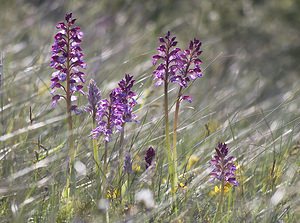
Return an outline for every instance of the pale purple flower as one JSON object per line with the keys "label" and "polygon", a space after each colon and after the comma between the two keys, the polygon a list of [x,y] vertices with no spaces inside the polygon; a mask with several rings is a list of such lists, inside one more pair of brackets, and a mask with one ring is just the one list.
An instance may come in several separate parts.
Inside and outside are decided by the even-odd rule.
{"label": "pale purple flower", "polygon": [[133,112],[133,108],[137,103],[135,99],[136,93],[131,90],[135,81],[134,79],[133,81],[133,76],[131,76],[128,74],[126,74],[124,79],[123,79],[118,83],[119,87],[114,90],[116,95],[116,101],[122,105],[123,107],[123,116],[124,122],[131,122],[135,120],[136,119],[136,115],[131,112]]}
{"label": "pale purple flower", "polygon": [[132,159],[130,153],[126,153],[124,161],[124,169],[125,173],[129,174],[133,173],[132,166]]}
{"label": "pale purple flower", "polygon": [[104,135],[105,141],[110,141],[110,136],[115,131],[121,131],[125,123],[133,121],[137,118],[133,113],[133,108],[137,103],[134,98],[136,95],[131,89],[134,83],[133,76],[126,74],[124,79],[121,80],[118,84],[119,87],[113,89],[109,96],[109,99],[104,99],[100,100],[97,106],[97,110],[96,117],[98,125],[92,132],[93,137],[96,138],[100,136],[100,135]]}
{"label": "pale purple flower", "polygon": [[88,86],[88,92],[87,96],[88,100],[88,104],[85,108],[85,111],[88,112],[94,116],[95,115],[96,115],[98,104],[100,103],[101,97],[101,92],[96,83],[93,79],[91,79]]}
{"label": "pale purple flower", "polygon": [[210,162],[213,168],[212,172],[210,174],[212,178],[212,179],[216,179],[222,181],[223,179],[225,183],[227,182],[235,186],[238,186],[238,182],[235,175],[236,167],[234,163],[236,157],[230,156],[228,158],[228,154],[229,150],[226,144],[224,143],[219,143],[217,148],[215,148],[216,153],[212,158]]}
{"label": "pale purple flower", "polygon": [[104,135],[105,142],[110,140],[110,136],[112,133],[113,126],[112,117],[114,115],[113,112],[114,111],[113,106],[110,101],[106,99],[101,99],[103,100],[100,100],[97,107],[96,117],[97,123],[97,127],[91,131],[94,138],[98,138],[100,135]]}
{"label": "pale purple flower", "polygon": [[[52,100],[52,105],[55,106],[60,99],[66,99],[67,89],[69,94],[72,95],[76,92],[79,92],[83,94],[83,85],[82,85],[85,81],[84,76],[86,75],[80,70],[86,68],[86,64],[83,60],[83,54],[81,49],[80,44],[82,40],[83,34],[80,30],[81,27],[75,26],[76,19],[72,18],[72,13],[70,13],[65,15],[65,21],[57,24],[56,27],[59,31],[57,33],[54,37],[54,43],[52,46],[52,55],[50,65],[53,68],[57,70],[52,73],[51,84],[51,94],[53,95]],[[76,112],[77,107],[75,104],[70,107]],[[69,74],[69,90],[66,81]],[[57,94],[57,90],[60,90]]]}
{"label": "pale purple flower", "polygon": [[173,82],[178,83],[181,87],[185,88],[187,87],[189,82],[198,78],[202,77],[202,73],[200,65],[202,64],[202,62],[199,57],[202,53],[201,48],[201,43],[199,40],[195,39],[192,41],[190,41],[189,48],[183,51],[181,51],[177,53],[178,59],[176,60],[177,66],[177,70],[176,74],[171,77],[170,81]]}

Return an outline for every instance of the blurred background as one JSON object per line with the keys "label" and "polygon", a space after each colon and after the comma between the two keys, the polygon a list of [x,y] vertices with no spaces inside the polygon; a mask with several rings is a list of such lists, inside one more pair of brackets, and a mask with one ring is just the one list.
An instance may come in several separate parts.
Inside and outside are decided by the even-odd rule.
{"label": "blurred background", "polygon": [[[185,47],[190,39],[197,37],[203,41],[203,58],[205,70],[205,79],[210,79],[207,85],[211,88],[228,81],[242,92],[247,84],[256,92],[258,101],[290,90],[296,86],[299,76],[300,30],[298,26],[300,21],[300,2],[291,0],[266,1],[262,0],[221,1],[201,1],[197,0],[179,1],[166,0],[162,1],[117,0],[111,1],[69,1],[9,0],[1,0],[0,16],[1,28],[0,50],[5,54],[4,67],[6,84],[12,82],[21,86],[17,89],[28,88],[20,97],[25,97],[34,92],[34,87],[41,79],[47,84],[51,70],[47,71],[50,54],[50,49],[55,31],[55,24],[63,19],[66,12],[73,12],[85,35],[83,46],[88,66],[87,72],[89,76],[105,83],[111,80],[116,80],[126,71],[138,76],[150,74],[151,63],[150,59],[157,45],[157,37],[163,35],[169,30],[179,38],[179,47]],[[35,70],[36,80],[32,84],[31,76]],[[43,67],[43,72],[37,71]],[[22,80],[20,84],[15,79]],[[261,89],[262,84],[265,88]]]}
{"label": "blurred background", "polygon": [[[217,0],[207,1],[192,0],[186,1],[127,0],[77,1],[1,0],[0,17],[1,28],[0,51],[4,54],[3,63],[2,85],[1,97],[4,108],[2,113],[3,121],[7,123],[2,125],[3,132],[9,132],[23,127],[30,121],[29,113],[30,105],[35,122],[47,120],[55,114],[64,114],[64,105],[54,111],[50,107],[50,76],[53,71],[49,66],[56,23],[63,20],[66,12],[73,12],[75,17],[85,36],[82,45],[88,67],[86,71],[88,81],[91,77],[96,80],[104,93],[113,88],[118,80],[126,73],[131,73],[136,77],[141,99],[153,99],[163,93],[159,90],[153,90],[151,57],[155,54],[159,36],[163,36],[169,30],[177,37],[181,48],[187,47],[189,41],[195,37],[203,41],[203,52],[202,56],[204,77],[196,82],[189,91],[194,99],[192,106],[196,111],[203,109],[215,113],[214,119],[223,122],[231,115],[246,115],[263,110],[271,110],[283,105],[283,110],[290,115],[299,115],[299,100],[295,100],[299,94],[299,82],[300,30],[298,26],[300,21],[300,2],[295,0],[280,0],[268,1],[247,0],[235,1],[225,0],[221,2]],[[12,117],[26,117],[10,127],[9,122]],[[286,119],[290,116],[281,115],[280,119]],[[185,114],[192,110],[187,106]]]}
{"label": "blurred background", "polygon": [[[151,57],[155,54],[159,36],[163,36],[169,30],[177,37],[181,48],[187,47],[190,40],[196,37],[202,41],[203,78],[197,80],[189,90],[194,103],[182,105],[181,128],[179,149],[184,158],[184,147],[190,148],[206,157],[210,156],[208,151],[198,149],[207,126],[215,130],[217,127],[223,133],[215,137],[235,143],[234,149],[240,148],[239,155],[246,151],[245,144],[256,153],[246,154],[253,158],[258,154],[261,145],[269,146],[268,142],[274,141],[276,137],[283,136],[292,129],[291,141],[299,140],[300,38],[300,1],[296,0],[212,0],[208,1],[194,0],[146,0],[106,0],[92,1],[72,0],[68,1],[54,0],[50,1],[36,0],[0,0],[0,50],[3,55],[1,79],[1,155],[2,173],[1,193],[10,198],[7,188],[20,192],[30,186],[31,178],[27,178],[25,173],[18,172],[32,165],[38,139],[47,147],[55,147],[65,138],[61,116],[66,112],[62,102],[56,110],[51,109],[50,78],[53,71],[49,66],[56,23],[63,20],[66,12],[72,12],[84,34],[82,46],[88,66],[86,71],[88,80],[92,78],[97,81],[104,94],[114,87],[124,73],[132,73],[137,80],[136,88],[140,95],[140,117],[149,112],[148,121],[161,118],[161,101],[156,100],[162,93],[162,89],[153,87]],[[53,165],[51,171],[61,171],[58,157],[58,166]],[[77,133],[88,139],[89,130]],[[85,153],[83,148],[77,156],[85,158]],[[155,145],[161,145],[159,138],[152,141]],[[80,102],[83,106],[86,102],[83,96]],[[16,201],[23,202],[21,195]]]}
{"label": "blurred background", "polygon": [[[205,71],[206,78],[215,79],[220,83],[229,78],[233,78],[235,84],[239,79],[257,77],[269,87],[260,93],[260,99],[280,93],[287,87],[292,88],[299,73],[300,31],[298,26],[300,21],[300,2],[295,0],[281,0],[267,1],[261,0],[221,1],[201,1],[197,0],[179,1],[166,0],[162,1],[117,0],[111,1],[73,1],[11,0],[1,0],[0,16],[1,28],[0,49],[5,55],[7,78],[20,78],[21,72],[24,77],[22,86],[29,79],[30,73],[25,76],[24,71],[33,68],[38,69],[42,66],[47,67],[50,55],[50,49],[55,31],[55,24],[63,19],[66,12],[73,12],[85,35],[83,46],[88,66],[88,76],[102,80],[118,79],[125,72],[130,72],[137,76],[150,72],[151,62],[149,58],[155,53],[158,37],[165,34],[169,30],[179,38],[179,46],[185,47],[190,39],[197,37],[203,41],[203,60],[208,67]],[[43,72],[38,74],[38,78],[47,80],[48,76]],[[218,83],[212,82],[211,88]],[[253,87],[258,87],[259,83],[255,83]]]}

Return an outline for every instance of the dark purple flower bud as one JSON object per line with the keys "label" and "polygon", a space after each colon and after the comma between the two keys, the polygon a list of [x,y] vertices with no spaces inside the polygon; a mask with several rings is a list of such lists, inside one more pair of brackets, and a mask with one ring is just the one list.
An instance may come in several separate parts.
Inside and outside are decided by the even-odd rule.
{"label": "dark purple flower bud", "polygon": [[88,100],[88,104],[85,109],[85,110],[93,115],[94,114],[96,114],[97,108],[97,106],[101,99],[101,94],[100,90],[96,84],[96,82],[92,79],[91,79],[88,86],[88,92],[87,96]]}
{"label": "dark purple flower bud", "polygon": [[58,101],[60,100],[61,96],[59,95],[54,95],[52,98],[52,107],[55,107]]}
{"label": "dark purple flower bud", "polygon": [[190,97],[191,96],[185,95],[181,97],[181,100],[184,100],[189,102],[190,104],[192,102],[192,98]]}
{"label": "dark purple flower bud", "polygon": [[146,169],[150,167],[152,164],[152,162],[155,158],[155,151],[151,145],[147,150],[146,152],[145,159],[146,165]]}
{"label": "dark purple flower bud", "polygon": [[153,65],[156,65],[157,61],[163,57],[159,55],[155,55],[152,57],[152,61]]}
{"label": "dark purple flower bud", "polygon": [[168,31],[166,37],[164,38],[169,39],[170,35],[171,35],[170,32],[171,31]]}
{"label": "dark purple flower bud", "polygon": [[161,43],[165,43],[165,42],[164,38],[160,37],[159,40]]}
{"label": "dark purple flower bud", "polygon": [[212,178],[212,179],[216,179],[222,181],[223,179],[225,183],[229,183],[235,186],[238,186],[238,182],[235,175],[236,167],[234,163],[235,159],[233,156],[227,157],[229,150],[229,149],[225,143],[219,143],[217,148],[215,148],[216,153],[212,158],[210,162],[210,163],[213,168],[212,172],[210,174]]}
{"label": "dark purple flower bud", "polygon": [[69,21],[72,17],[72,13],[68,13],[67,15],[66,13],[65,19],[68,23]]}
{"label": "dark purple flower bud", "polygon": [[128,153],[125,155],[124,164],[124,169],[125,173],[130,174],[133,172],[132,167],[132,159],[130,153]]}
{"label": "dark purple flower bud", "polygon": [[77,115],[78,115],[82,114],[83,110],[77,107],[79,106],[76,105],[72,105],[71,107],[71,111],[75,113]]}
{"label": "dark purple flower bud", "polygon": [[[50,65],[53,68],[57,70],[52,75],[51,82],[52,94],[54,94],[56,90],[59,90],[66,94],[73,96],[74,93],[78,92],[83,93],[82,88],[83,88],[84,78],[85,74],[78,69],[87,67],[83,60],[83,55],[82,50],[79,44],[80,44],[83,34],[77,26],[74,27],[75,19],[72,18],[72,13],[68,13],[65,17],[65,21],[57,24],[55,28],[60,29],[54,37],[54,43],[52,46],[52,55]],[[56,97],[52,97],[53,105],[57,103]],[[67,79],[70,80],[67,84]]]}

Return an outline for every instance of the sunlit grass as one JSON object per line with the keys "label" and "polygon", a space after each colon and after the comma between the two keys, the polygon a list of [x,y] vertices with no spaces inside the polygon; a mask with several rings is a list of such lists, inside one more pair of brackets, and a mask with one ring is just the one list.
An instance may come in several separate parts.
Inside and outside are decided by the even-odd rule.
{"label": "sunlit grass", "polygon": [[[191,4],[150,1],[142,4],[137,0],[130,5],[117,1],[113,4],[108,1],[84,3],[80,1],[72,1],[68,3],[35,1],[35,4],[21,1],[3,1],[0,10],[1,32],[0,49],[4,57],[1,65],[1,115],[0,158],[1,172],[0,195],[0,222],[61,222],[79,219],[89,222],[100,222],[105,219],[105,203],[99,203],[93,150],[89,136],[92,125],[90,117],[86,114],[74,117],[74,144],[77,150],[76,160],[84,164],[86,172],[77,173],[76,194],[67,204],[60,200],[66,179],[67,159],[65,111],[63,105],[54,110],[51,107],[51,97],[49,88],[51,71],[49,67],[50,49],[55,25],[67,11],[73,11],[85,34],[83,45],[88,65],[87,76],[96,80],[105,96],[114,87],[125,72],[133,74],[137,80],[135,87],[140,105],[136,111],[140,121],[137,125],[131,122],[127,127],[124,144],[125,151],[131,151],[133,162],[133,173],[129,178],[124,175],[120,180],[114,167],[119,161],[117,146],[120,135],[115,135],[109,149],[110,167],[108,177],[111,184],[106,197],[109,202],[109,215],[111,223],[127,219],[136,222],[213,222],[219,200],[218,185],[209,181],[209,161],[218,142],[227,142],[237,159],[237,178],[240,184],[237,188],[229,187],[224,196],[222,222],[297,222],[299,215],[299,175],[300,135],[298,66],[295,60],[299,31],[294,29],[293,18],[299,18],[285,4],[292,4],[291,8],[300,8],[294,1],[283,1],[279,4],[264,3],[258,6],[251,1],[242,1],[233,5],[228,1],[218,4],[196,1]],[[203,41],[204,77],[193,84],[189,91],[193,97],[193,104],[183,104],[180,109],[180,122],[178,128],[178,163],[177,214],[172,210],[173,202],[169,182],[167,160],[164,150],[163,99],[160,89],[153,88],[151,58],[155,51],[157,37],[164,34],[169,29],[175,32],[183,43],[195,36]],[[143,189],[150,189],[154,198],[154,207],[148,208],[143,204],[135,202],[135,195]],[[156,149],[156,167],[154,172],[146,172],[144,157],[149,145]],[[174,116],[177,89],[170,88],[170,116]],[[279,10],[283,11],[274,22],[272,14]],[[81,96],[79,103],[86,106],[86,98]]]}

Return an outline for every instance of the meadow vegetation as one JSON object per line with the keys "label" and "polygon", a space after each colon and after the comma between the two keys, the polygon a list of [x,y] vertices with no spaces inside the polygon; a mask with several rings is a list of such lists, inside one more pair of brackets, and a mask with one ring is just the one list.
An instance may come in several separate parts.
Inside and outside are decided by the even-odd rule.
{"label": "meadow vegetation", "polygon": [[[0,0],[0,53],[0,131],[0,222],[252,222],[297,223],[300,216],[300,167],[300,85],[299,81],[300,31],[297,27],[300,21],[300,2],[291,0],[259,1],[255,0],[225,1],[156,1],[121,0],[81,1]],[[62,21],[69,22],[70,27],[58,23]],[[81,28],[71,30],[76,24]]]}

